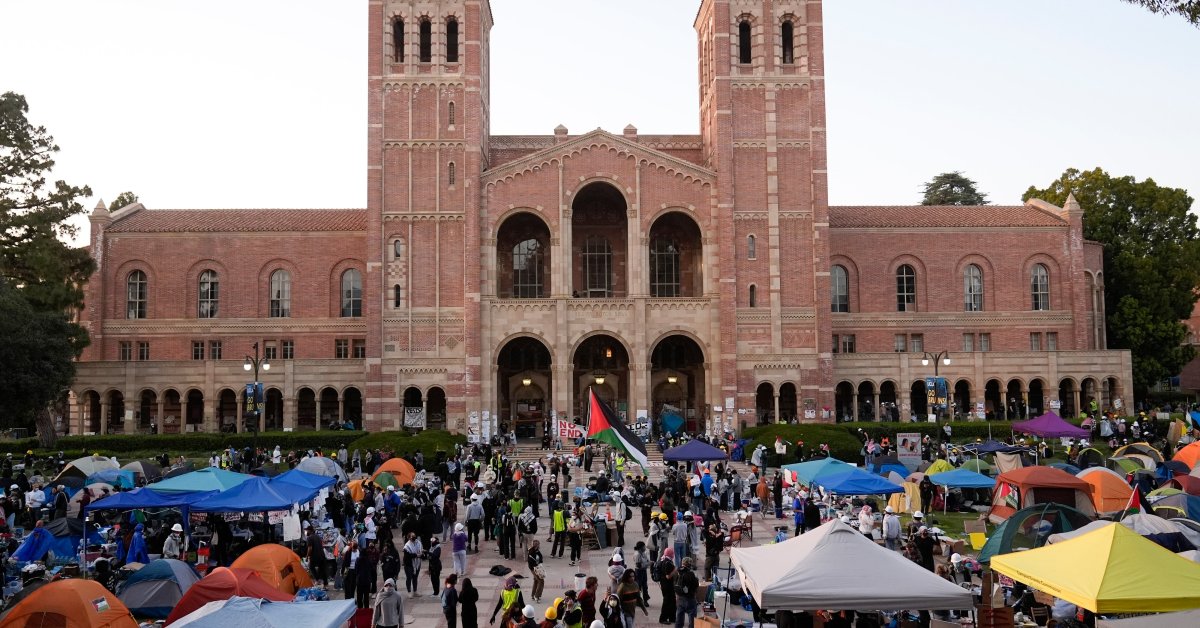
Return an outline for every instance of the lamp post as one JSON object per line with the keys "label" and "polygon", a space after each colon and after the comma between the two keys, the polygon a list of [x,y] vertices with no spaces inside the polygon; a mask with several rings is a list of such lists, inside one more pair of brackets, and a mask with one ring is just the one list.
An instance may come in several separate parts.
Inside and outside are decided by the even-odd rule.
{"label": "lamp post", "polygon": [[[923,352],[923,357],[921,361],[922,366],[929,366],[932,361],[934,368],[935,387],[939,379],[939,366],[943,364],[947,366],[951,365],[951,359],[948,352],[944,350],[936,353]],[[938,418],[941,419],[941,410],[935,408]],[[949,397],[949,390],[947,390],[947,397]],[[925,394],[929,395],[928,389]]]}
{"label": "lamp post", "polygon": [[259,431],[259,424],[262,414],[262,409],[260,405],[263,401],[258,397],[261,389],[259,370],[268,371],[270,367],[269,358],[260,358],[259,343],[255,341],[253,345],[254,357],[247,355],[242,368],[248,372],[253,371],[253,395],[247,395],[247,404],[253,404],[254,410],[247,411],[245,419],[254,419],[250,424],[254,437],[253,445],[257,456],[257,435]]}

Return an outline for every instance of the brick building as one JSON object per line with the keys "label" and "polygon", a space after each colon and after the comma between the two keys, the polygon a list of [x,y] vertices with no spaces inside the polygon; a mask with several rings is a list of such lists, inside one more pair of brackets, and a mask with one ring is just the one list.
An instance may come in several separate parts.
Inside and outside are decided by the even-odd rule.
{"label": "brick building", "polygon": [[[240,422],[245,357],[257,346],[273,367],[261,375],[266,391],[263,426],[313,430],[341,418],[373,430],[401,428],[405,420],[462,431],[504,421],[533,436],[551,415],[576,415],[589,385],[632,417],[655,416],[665,403],[680,408],[692,428],[783,419],[884,418],[926,413],[925,376],[946,376],[960,413],[982,404],[997,415],[1049,409],[1057,399],[1070,411],[1093,397],[1107,405],[1130,388],[1130,355],[1105,349],[1100,246],[1082,239],[1081,210],[1034,201],[1015,207],[828,207],[821,2],[813,0],[701,0],[694,24],[698,37],[700,135],[645,135],[634,128],[573,134],[561,126],[545,136],[496,136],[489,133],[489,40],[493,16],[487,0],[426,2],[371,0],[369,10],[367,207],[363,209],[165,210],[97,207],[91,217],[91,249],[98,262],[83,318],[94,340],[79,364],[70,431],[209,430]],[[923,367],[922,357],[945,350],[951,361]]]}

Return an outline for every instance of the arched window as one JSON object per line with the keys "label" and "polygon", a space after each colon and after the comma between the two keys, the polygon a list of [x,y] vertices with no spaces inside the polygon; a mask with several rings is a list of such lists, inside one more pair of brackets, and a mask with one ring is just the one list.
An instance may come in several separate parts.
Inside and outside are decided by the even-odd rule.
{"label": "arched window", "polygon": [[454,162],[450,162],[448,165],[448,186],[454,186],[456,182],[456,167]]}
{"label": "arched window", "polygon": [[360,271],[356,269],[349,269],[342,274],[341,283],[341,317],[362,317],[362,277]]}
{"label": "arched window", "polygon": [[983,311],[983,275],[979,265],[971,264],[966,267],[963,274],[964,296],[964,311],[973,312]]}
{"label": "arched window", "polygon": [[453,127],[456,123],[456,110],[455,103],[451,101],[448,105],[448,126]]}
{"label": "arched window", "polygon": [[148,285],[146,274],[140,270],[135,270],[127,276],[127,319],[145,319],[147,315],[147,307]]}
{"label": "arched window", "polygon": [[680,297],[680,251],[678,246],[674,241],[663,238],[656,238],[651,242],[650,253],[650,276],[651,280],[650,293],[652,297],[661,298]]}
{"label": "arched window", "polygon": [[782,52],[781,59],[783,64],[794,64],[794,24],[789,20],[783,22],[781,29],[781,42]]}
{"label": "arched window", "polygon": [[751,260],[755,260],[757,256],[756,253],[756,236],[752,235],[747,235],[747,259]]}
{"label": "arched window", "polygon": [[1051,310],[1050,297],[1049,274],[1045,264],[1036,264],[1031,271],[1031,297],[1032,309],[1036,311]]}
{"label": "arched window", "polygon": [[544,294],[544,281],[543,270],[544,266],[543,249],[541,242],[534,238],[530,238],[515,245],[512,252],[513,272],[513,298],[542,298]]}
{"label": "arched window", "polygon": [[405,40],[404,29],[404,22],[400,19],[395,19],[392,25],[392,38],[394,58],[395,62],[400,63],[404,61],[405,54],[404,47]]}
{"label": "arched window", "polygon": [[205,270],[200,276],[198,290],[198,318],[216,318],[218,314],[219,300],[219,278],[217,273],[212,270]]}
{"label": "arched window", "polygon": [[422,63],[430,63],[432,54],[432,41],[431,22],[427,19],[420,20],[419,35],[419,61]]}
{"label": "arched window", "polygon": [[446,28],[446,63],[457,63],[459,59],[458,48],[458,23],[455,18],[451,18],[447,21]]}
{"label": "arched window", "polygon": [[396,239],[393,244],[394,259],[401,260],[403,257],[403,241],[399,239]]}
{"label": "arched window", "polygon": [[393,308],[400,308],[402,305],[402,300],[403,294],[401,285],[397,284],[393,286]]}
{"label": "arched window", "polygon": [[903,312],[908,311],[916,311],[916,275],[915,271],[911,265],[905,264],[899,267],[896,272],[896,283],[897,311]]}
{"label": "arched window", "polygon": [[757,286],[753,284],[749,286],[748,299],[749,307],[753,308],[757,307]]}
{"label": "arched window", "polygon": [[751,63],[752,42],[751,39],[751,26],[749,21],[744,20],[739,23],[738,29],[739,39],[739,63],[746,64]]}
{"label": "arched window", "polygon": [[843,265],[833,265],[831,272],[831,312],[849,312],[849,292],[848,271]]}
{"label": "arched window", "polygon": [[280,269],[273,272],[270,277],[269,312],[269,317],[290,317],[291,280],[288,271]]}
{"label": "arched window", "polygon": [[586,291],[584,296],[604,298],[610,297],[612,293],[612,249],[608,240],[601,236],[591,236],[585,241],[583,265],[585,278]]}

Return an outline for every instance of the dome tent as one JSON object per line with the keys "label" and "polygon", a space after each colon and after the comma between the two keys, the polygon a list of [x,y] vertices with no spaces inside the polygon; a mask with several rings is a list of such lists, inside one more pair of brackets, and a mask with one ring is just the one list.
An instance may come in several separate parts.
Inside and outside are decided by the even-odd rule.
{"label": "dome tent", "polygon": [[1067,505],[1090,516],[1095,513],[1091,498],[1091,484],[1057,469],[1036,465],[1002,473],[996,480],[992,503],[988,516],[993,523],[1000,523],[1019,509],[1039,504],[1054,503]]}
{"label": "dome tent", "polygon": [[1043,546],[1051,534],[1071,531],[1087,525],[1093,520],[1089,515],[1062,504],[1047,503],[1030,507],[1017,511],[1000,524],[988,538],[978,557],[980,562],[987,562],[994,556],[1012,552],[1016,548],[1034,548]]}
{"label": "dome tent", "polygon": [[292,595],[281,591],[265,581],[252,569],[218,567],[190,587],[167,617],[166,625],[170,626],[173,622],[212,601],[225,600],[235,596],[240,596],[274,601],[287,602],[293,599]]}
{"label": "dome tent", "polygon": [[309,574],[302,564],[299,557],[291,550],[279,544],[262,544],[254,547],[244,553],[231,564],[231,568],[244,568],[253,570],[265,581],[284,593],[294,595],[299,589],[311,587],[313,583]]}
{"label": "dome tent", "polygon": [[71,578],[48,583],[31,594],[14,607],[4,619],[4,628],[40,628],[54,626],[62,628],[137,628],[138,624],[128,609],[118,598],[94,580]]}
{"label": "dome tent", "polygon": [[123,583],[118,596],[135,616],[162,619],[166,618],[191,586],[199,580],[199,576],[186,562],[172,559],[158,559],[150,562],[134,573]]}

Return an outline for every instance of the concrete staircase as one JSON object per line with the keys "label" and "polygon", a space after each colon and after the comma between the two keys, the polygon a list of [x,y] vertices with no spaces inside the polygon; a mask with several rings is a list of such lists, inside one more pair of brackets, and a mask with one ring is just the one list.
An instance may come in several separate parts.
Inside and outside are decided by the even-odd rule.
{"label": "concrete staircase", "polygon": [[[540,443],[532,441],[524,442],[518,440],[515,453],[508,457],[524,463],[531,463],[556,452],[542,449]],[[664,479],[664,464],[662,453],[654,443],[647,443],[647,456],[649,463],[649,467],[646,471],[650,481],[656,483]],[[577,480],[581,474],[586,481],[587,473],[572,473]],[[593,475],[599,472],[599,464],[595,463],[593,467]],[[635,463],[629,471],[641,474]],[[562,453],[569,453],[565,448]]]}

